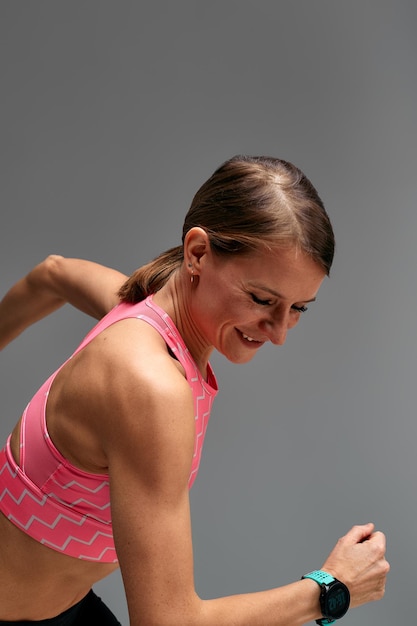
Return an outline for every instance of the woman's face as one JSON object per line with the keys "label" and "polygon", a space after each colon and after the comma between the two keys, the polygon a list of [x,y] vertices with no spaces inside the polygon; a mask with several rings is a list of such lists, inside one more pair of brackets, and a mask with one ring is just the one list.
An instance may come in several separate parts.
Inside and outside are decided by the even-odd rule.
{"label": "woman's face", "polygon": [[276,345],[284,345],[288,330],[294,327],[305,312],[309,303],[315,299],[325,275],[324,270],[309,256],[293,247],[253,252],[247,256],[218,257],[210,253],[201,259],[198,275],[198,283],[195,288],[192,303],[192,315],[198,326],[198,333],[204,346],[212,346],[232,362],[241,363],[249,361],[263,344],[269,341]]}

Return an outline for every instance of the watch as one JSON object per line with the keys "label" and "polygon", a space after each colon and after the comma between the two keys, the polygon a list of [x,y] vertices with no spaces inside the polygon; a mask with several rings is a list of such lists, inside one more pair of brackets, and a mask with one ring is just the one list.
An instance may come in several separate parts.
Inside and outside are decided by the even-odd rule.
{"label": "watch", "polygon": [[320,605],[323,617],[315,622],[320,626],[326,626],[335,623],[336,620],[342,618],[346,613],[349,607],[350,601],[350,594],[346,585],[331,575],[321,570],[316,570],[302,576],[302,579],[309,578],[317,582],[321,589],[320,598]]}

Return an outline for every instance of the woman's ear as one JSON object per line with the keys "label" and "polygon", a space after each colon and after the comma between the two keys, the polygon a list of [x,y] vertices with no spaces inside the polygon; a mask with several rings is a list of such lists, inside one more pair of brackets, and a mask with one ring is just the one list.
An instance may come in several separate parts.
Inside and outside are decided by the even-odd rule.
{"label": "woman's ear", "polygon": [[186,234],[184,241],[184,258],[185,262],[188,266],[193,268],[194,272],[198,274],[202,258],[211,251],[209,238],[207,233],[202,227],[192,227]]}

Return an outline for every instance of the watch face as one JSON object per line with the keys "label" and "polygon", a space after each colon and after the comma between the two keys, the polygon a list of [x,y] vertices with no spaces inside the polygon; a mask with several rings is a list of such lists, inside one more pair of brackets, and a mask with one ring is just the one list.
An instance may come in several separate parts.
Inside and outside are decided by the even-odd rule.
{"label": "watch face", "polygon": [[349,607],[350,599],[350,595],[346,586],[338,580],[328,586],[327,592],[324,596],[322,609],[323,613],[326,617],[330,617],[334,619],[338,619],[344,616]]}

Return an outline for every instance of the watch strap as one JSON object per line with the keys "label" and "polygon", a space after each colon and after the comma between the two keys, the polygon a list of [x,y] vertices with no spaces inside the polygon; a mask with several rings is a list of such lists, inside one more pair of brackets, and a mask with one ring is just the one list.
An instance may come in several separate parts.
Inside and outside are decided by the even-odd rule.
{"label": "watch strap", "polygon": [[331,575],[324,571],[320,570],[315,570],[302,576],[303,580],[305,578],[309,578],[313,580],[319,584],[320,585],[325,584],[329,584],[335,580],[335,578]]}
{"label": "watch strap", "polygon": [[[302,579],[310,578],[319,584],[320,586],[325,585],[332,583],[335,579],[333,576],[322,570],[315,570],[311,572],[302,576]],[[320,626],[328,626],[336,623],[336,620],[326,618],[322,618],[315,621]]]}

